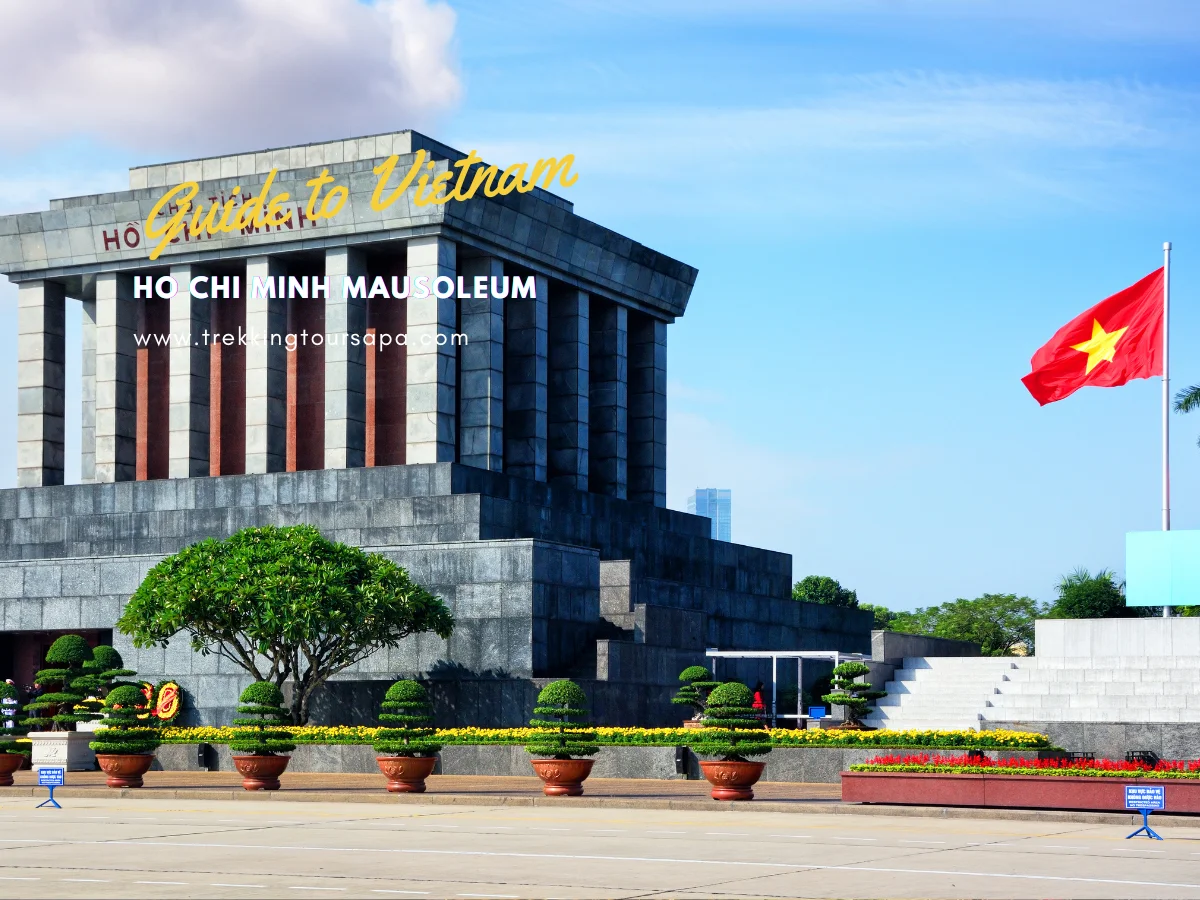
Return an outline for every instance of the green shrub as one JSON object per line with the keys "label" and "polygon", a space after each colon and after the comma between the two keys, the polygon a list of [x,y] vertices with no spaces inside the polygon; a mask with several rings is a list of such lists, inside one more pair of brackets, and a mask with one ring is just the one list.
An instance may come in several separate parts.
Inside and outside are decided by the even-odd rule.
{"label": "green shrub", "polygon": [[77,722],[90,720],[92,716],[88,711],[74,709],[84,698],[89,687],[84,665],[92,659],[92,650],[81,635],[69,634],[57,638],[48,650],[45,661],[50,666],[36,673],[34,680],[47,688],[46,692],[25,706],[25,710],[30,714],[21,724],[32,730],[74,731]]}
{"label": "green shrub", "polygon": [[107,714],[104,728],[96,732],[96,739],[88,745],[98,754],[152,754],[161,743],[157,726],[147,724],[147,720],[138,719],[138,714],[146,711],[146,699],[139,689],[132,685],[119,685],[110,691],[104,703],[104,710]]}
{"label": "green shrub", "polygon": [[845,706],[849,721],[857,723],[867,714],[874,700],[886,696],[886,691],[873,690],[870,682],[856,680],[870,672],[870,668],[864,662],[848,661],[837,666],[833,669],[831,682],[832,692],[821,697],[828,704]]}
{"label": "green shrub", "polygon": [[539,693],[530,723],[535,730],[525,749],[535,757],[561,759],[594,755],[600,750],[596,743],[596,733],[587,727],[586,696],[581,688],[570,680],[565,679],[551,683]]}
{"label": "green shrub", "polygon": [[403,756],[435,755],[443,746],[434,740],[433,708],[425,688],[416,681],[402,680],[392,684],[381,704],[380,723],[393,723],[398,727],[382,727],[378,730],[374,748],[380,754]]}
{"label": "green shrub", "polygon": [[234,736],[229,745],[232,751],[240,754],[271,755],[290,752],[296,748],[289,732],[278,727],[291,722],[291,716],[283,709],[283,696],[278,686],[272,683],[259,681],[251,684],[242,693],[237,711],[240,715],[232,721],[235,726]]}
{"label": "green shrub", "polygon": [[124,663],[118,651],[107,645],[99,645],[92,649],[92,659],[83,664],[83,675],[71,684],[85,696],[77,705],[76,713],[80,721],[101,719],[104,699],[113,688],[119,684],[132,684],[131,682],[117,681],[135,675],[135,671],[124,668]]}
{"label": "green shrub", "polygon": [[705,702],[710,691],[717,686],[718,682],[713,681],[710,671],[702,666],[691,666],[682,671],[679,676],[679,681],[685,684],[670,701],[674,704],[687,705],[692,707],[694,713],[693,718],[698,719],[703,713]]}
{"label": "green shrub", "polygon": [[703,718],[704,728],[695,731],[695,737],[689,740],[689,746],[697,755],[716,756],[726,761],[746,761],[744,757],[764,755],[772,749],[771,734],[764,729],[752,706],[753,696],[749,688],[739,682],[718,685],[709,695]]}
{"label": "green shrub", "polygon": [[[16,708],[15,703],[19,695],[16,687],[5,682],[0,682],[0,752],[21,752],[17,747],[16,738],[23,736],[26,732],[25,728],[15,721]],[[14,724],[10,728],[7,724],[10,718],[14,719]]]}

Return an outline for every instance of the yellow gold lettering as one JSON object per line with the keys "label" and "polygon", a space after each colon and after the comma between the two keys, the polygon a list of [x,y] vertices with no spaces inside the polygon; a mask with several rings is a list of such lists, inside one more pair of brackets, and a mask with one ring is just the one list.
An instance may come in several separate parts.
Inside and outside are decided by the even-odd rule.
{"label": "yellow gold lettering", "polygon": [[423,194],[426,178],[422,177],[419,188],[414,198],[415,205],[422,206],[433,204],[441,204],[447,202],[450,198],[444,191],[454,174],[449,170],[436,176],[433,180],[430,192]]}
{"label": "yellow gold lettering", "polygon": [[268,202],[271,186],[278,170],[272,169],[259,193],[242,206],[236,219],[233,224],[233,229],[242,230],[251,226],[262,228],[268,221],[268,209],[275,204],[275,200],[286,201],[290,195],[286,192],[281,193],[278,198],[272,199],[270,205]]}
{"label": "yellow gold lettering", "polygon": [[316,203],[322,187],[327,184],[332,183],[335,179],[328,175],[328,170],[326,167],[318,176],[306,182],[306,186],[313,188],[306,206],[306,212],[309,218],[317,218]]}
{"label": "yellow gold lettering", "polygon": [[523,180],[526,169],[525,163],[519,163],[510,166],[504,170],[499,182],[498,194],[506,195],[512,192],[514,188],[518,187]]}
{"label": "yellow gold lettering", "polygon": [[545,181],[541,184],[544,189],[550,189],[556,174],[562,187],[571,187],[578,180],[578,173],[573,174],[568,182],[567,177],[575,158],[573,154],[567,154],[560,160],[552,157],[547,159],[539,159],[534,167],[530,183],[535,185],[543,169],[547,170]]}
{"label": "yellow gold lettering", "polygon": [[[348,197],[349,193],[348,188],[342,185],[338,185],[330,190],[325,196],[322,202],[320,210],[313,218],[333,218],[343,207]],[[332,202],[333,208],[329,209]]]}
{"label": "yellow gold lettering", "polygon": [[[186,215],[190,208],[191,202],[198,192],[199,186],[197,182],[184,182],[171,189],[152,208],[146,221],[144,229],[146,236],[151,239],[162,238],[149,255],[150,260],[158,258],[164,248],[183,231]],[[177,194],[181,194],[177,204],[177,210],[161,227],[155,222],[160,213],[164,211]]]}
{"label": "yellow gold lettering", "polygon": [[472,149],[466,158],[456,161],[453,165],[460,170],[455,186],[449,195],[448,199],[463,200],[468,198],[462,194],[463,185],[467,174],[472,165],[483,160]]}
{"label": "yellow gold lettering", "polygon": [[386,198],[382,200],[382,193],[400,158],[395,154],[373,170],[376,175],[380,177],[372,196],[370,203],[372,210],[380,211],[393,204],[410,186],[417,173],[424,165],[426,151],[422,149],[417,152],[415,160],[404,179]]}

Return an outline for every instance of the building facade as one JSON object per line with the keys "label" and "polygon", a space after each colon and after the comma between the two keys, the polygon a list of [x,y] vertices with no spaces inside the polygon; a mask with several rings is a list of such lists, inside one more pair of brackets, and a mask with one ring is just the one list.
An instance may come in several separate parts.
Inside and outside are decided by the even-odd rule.
{"label": "building facade", "polygon": [[[510,725],[523,722],[540,679],[569,675],[585,683],[601,722],[674,719],[661,695],[684,665],[702,661],[704,647],[817,646],[859,650],[869,644],[869,623],[790,601],[790,556],[712,541],[706,520],[665,509],[667,326],[685,310],[698,271],[574,214],[572,204],[541,189],[420,206],[410,189],[384,210],[374,208],[375,169],[394,155],[402,172],[425,152],[437,176],[467,155],[407,130],[384,135],[131,169],[129,191],[52,201],[50,210],[0,218],[0,270],[17,284],[19,301],[18,488],[0,492],[0,661],[18,677],[54,635],[69,630],[106,640],[124,602],[153,563],[189,543],[255,525],[311,522],[330,537],[389,555],[447,601],[459,623],[449,641],[419,635],[339,676],[316,706],[318,719],[369,721],[381,689],[396,676],[430,678],[443,722]],[[184,230],[151,261],[160,219],[146,222],[157,202],[177,184],[191,181],[214,207],[255,196],[273,172],[273,190],[291,194],[289,222],[210,235]],[[177,640],[165,649],[135,651],[118,633],[111,640],[144,678],[177,677],[188,693],[193,722],[226,722],[247,676]],[[81,484],[64,486],[65,307],[81,304]],[[347,189],[336,216],[314,218],[307,183],[325,170]],[[420,279],[436,287],[427,297],[412,288]]]}
{"label": "building facade", "polygon": [[731,489],[697,488],[694,493],[687,498],[687,512],[707,517],[711,520],[711,537],[716,540],[731,541]]}

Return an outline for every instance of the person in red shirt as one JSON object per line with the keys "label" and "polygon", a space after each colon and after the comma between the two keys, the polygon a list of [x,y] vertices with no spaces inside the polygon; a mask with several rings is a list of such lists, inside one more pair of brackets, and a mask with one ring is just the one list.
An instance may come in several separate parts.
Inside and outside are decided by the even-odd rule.
{"label": "person in red shirt", "polygon": [[765,716],[764,685],[760,679],[756,684],[753,690],[753,698],[752,707],[760,717]]}

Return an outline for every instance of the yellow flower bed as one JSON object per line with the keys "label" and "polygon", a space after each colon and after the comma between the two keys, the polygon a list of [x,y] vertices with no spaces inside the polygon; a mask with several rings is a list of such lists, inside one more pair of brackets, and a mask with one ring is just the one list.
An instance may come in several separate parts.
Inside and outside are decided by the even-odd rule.
{"label": "yellow flower bed", "polygon": [[[1000,730],[983,732],[968,730],[944,731],[848,731],[828,729],[812,730],[773,729],[769,732],[776,747],[996,748],[1019,749],[1038,749],[1052,746],[1046,736],[1036,733]],[[695,731],[681,728],[596,727],[597,744],[605,745],[675,746],[690,743],[695,737]],[[534,732],[532,728],[495,728],[462,727],[436,730],[436,741],[449,745],[525,744]],[[302,726],[287,728],[296,743],[366,745],[374,743],[377,728],[365,726]],[[161,729],[164,743],[228,743],[232,738],[234,729],[227,727],[167,727]]]}

